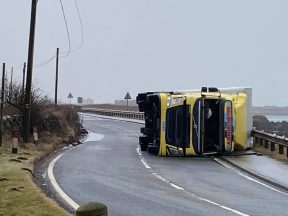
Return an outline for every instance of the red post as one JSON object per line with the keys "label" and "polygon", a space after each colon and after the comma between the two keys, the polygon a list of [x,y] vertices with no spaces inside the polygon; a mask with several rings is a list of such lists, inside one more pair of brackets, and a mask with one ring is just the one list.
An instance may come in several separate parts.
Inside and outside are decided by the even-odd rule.
{"label": "red post", "polygon": [[20,132],[18,128],[15,128],[12,133],[13,143],[12,150],[12,154],[17,154],[18,148],[18,143],[20,136]]}
{"label": "red post", "polygon": [[37,128],[35,127],[33,127],[33,134],[34,144],[37,144],[38,140],[38,135]]}

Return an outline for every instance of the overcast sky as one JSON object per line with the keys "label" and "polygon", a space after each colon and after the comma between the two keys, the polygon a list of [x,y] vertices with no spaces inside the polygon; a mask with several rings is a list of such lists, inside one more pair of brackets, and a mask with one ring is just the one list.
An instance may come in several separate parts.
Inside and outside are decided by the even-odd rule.
{"label": "overcast sky", "polygon": [[[281,0],[158,0],[78,0],[84,29],[84,44],[81,49],[65,58],[60,58],[59,81],[59,96],[62,101],[68,101],[67,97],[70,91],[75,98],[81,96],[94,99],[95,103],[113,102],[124,97],[128,90],[133,98],[140,92],[155,90],[195,89],[204,86],[229,87],[234,86],[247,86],[253,88],[253,105],[271,105],[288,106],[287,94],[288,68],[288,0]],[[13,65],[15,77],[21,81],[22,63],[27,60],[30,17],[31,0],[1,0],[0,15],[1,37],[0,44],[0,61],[7,63],[8,71]],[[68,47],[66,31],[59,0],[38,0],[37,26],[34,64],[41,63],[55,55],[57,46],[62,52],[67,51]],[[34,84],[50,97],[54,97],[55,60],[44,67],[34,68],[33,75]],[[70,33],[72,49],[77,47],[81,41],[81,30],[75,5],[73,0],[62,0],[65,8]]]}

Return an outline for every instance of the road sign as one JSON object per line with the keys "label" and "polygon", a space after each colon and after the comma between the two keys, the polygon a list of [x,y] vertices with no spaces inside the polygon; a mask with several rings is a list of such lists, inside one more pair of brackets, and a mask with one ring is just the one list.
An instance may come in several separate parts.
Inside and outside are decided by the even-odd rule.
{"label": "road sign", "polygon": [[128,91],[124,99],[126,99],[127,101],[127,112],[129,110],[128,108],[129,104],[128,101],[129,99],[130,101],[131,97],[129,93]]}
{"label": "road sign", "polygon": [[68,96],[69,99],[72,99],[73,97],[71,93],[71,91]]}
{"label": "road sign", "polygon": [[124,99],[128,100],[132,98],[131,97],[128,91]]}
{"label": "road sign", "polygon": [[79,97],[78,96],[77,101],[79,104],[83,103],[83,97]]}
{"label": "road sign", "polygon": [[73,97],[71,93],[71,91],[68,96],[68,98],[70,99],[70,103],[71,105],[71,100]]}

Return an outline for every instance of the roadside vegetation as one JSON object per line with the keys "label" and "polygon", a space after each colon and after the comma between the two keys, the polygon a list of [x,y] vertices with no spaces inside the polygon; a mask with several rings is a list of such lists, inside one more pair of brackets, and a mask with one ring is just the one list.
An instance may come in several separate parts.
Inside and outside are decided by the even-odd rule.
{"label": "roadside vegetation", "polygon": [[260,115],[256,115],[254,116],[253,117],[253,126],[257,128],[256,129],[260,130],[264,130],[265,132],[274,134],[275,133],[280,136],[285,135],[283,136],[288,137],[288,122],[284,121],[279,122],[275,122],[269,121],[267,117]]}
{"label": "roadside vegetation", "polygon": [[[267,117],[260,115],[257,115],[253,116],[253,126],[258,130],[262,130],[268,133],[275,134],[282,136],[288,137],[288,122],[284,121],[279,122],[275,122],[269,121]],[[266,149],[262,146],[256,145],[254,145],[254,150],[258,152],[268,156],[272,158],[286,162],[288,162],[288,160],[286,154],[278,154],[279,150],[279,146],[277,144],[275,147],[275,151],[270,151],[270,149]]]}
{"label": "roadside vegetation", "polygon": [[34,89],[32,95],[31,126],[31,132],[33,127],[36,127],[39,135],[39,141],[35,144],[31,136],[29,143],[24,143],[21,137],[17,154],[12,154],[12,145],[13,143],[11,135],[13,129],[18,128],[22,132],[22,120],[24,95],[22,93],[21,86],[15,85],[12,89],[7,101],[9,105],[5,107],[4,113],[5,115],[4,125],[3,143],[0,149],[0,216],[19,215],[23,216],[28,215],[58,216],[70,215],[66,211],[59,207],[56,202],[46,197],[37,186],[33,183],[34,169],[34,164],[38,161],[44,158],[56,150],[61,148],[68,144],[77,142],[81,136],[83,131],[78,114],[71,106],[56,106],[50,103],[46,98],[41,96],[40,91]]}

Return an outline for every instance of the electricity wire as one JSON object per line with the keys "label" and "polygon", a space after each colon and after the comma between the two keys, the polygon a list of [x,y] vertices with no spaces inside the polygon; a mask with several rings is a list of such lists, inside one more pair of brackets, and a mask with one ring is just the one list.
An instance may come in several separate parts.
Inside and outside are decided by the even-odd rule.
{"label": "electricity wire", "polygon": [[62,1],[63,0],[59,0],[61,7],[62,12],[64,21],[65,23],[65,25],[67,36],[69,48],[67,52],[64,53],[67,53],[63,56],[60,56],[64,58],[69,56],[69,55],[71,51],[71,44],[70,35],[69,31],[68,24],[65,13],[64,7]]}
{"label": "electricity wire", "polygon": [[74,0],[77,11],[79,21],[81,29],[81,42],[79,46],[71,51],[71,53],[74,52],[78,51],[83,45],[84,43],[84,30],[81,16],[77,0]]}
{"label": "electricity wire", "polygon": [[[73,53],[77,51],[83,46],[84,42],[84,31],[83,24],[80,11],[77,0],[74,0],[74,1],[76,8],[77,12],[80,25],[81,29],[81,41],[79,46],[74,49],[70,50],[70,53],[68,54]],[[68,56],[60,56],[61,58],[66,57]],[[67,54],[67,52],[59,52],[62,53]]]}
{"label": "electricity wire", "polygon": [[51,58],[44,62],[32,65],[34,66],[32,67],[42,67],[48,64],[53,61],[56,57],[56,53],[55,55],[51,57]]}
{"label": "electricity wire", "polygon": [[[71,49],[71,42],[69,29],[64,8],[62,1],[63,0],[59,0],[60,2],[62,12],[66,30],[68,42],[69,48],[67,52],[59,52],[65,55],[59,57],[63,58],[68,57],[70,53],[72,53],[77,51],[83,46],[84,42],[84,31],[82,19],[77,0],[74,0],[74,1],[76,8],[80,25],[81,29],[81,41],[79,46],[72,50]],[[56,54],[52,56],[52,57],[45,61],[40,63],[34,64],[33,67],[42,67],[47,65],[55,59],[57,55]],[[18,69],[24,65],[22,64],[18,66],[14,69]]]}

